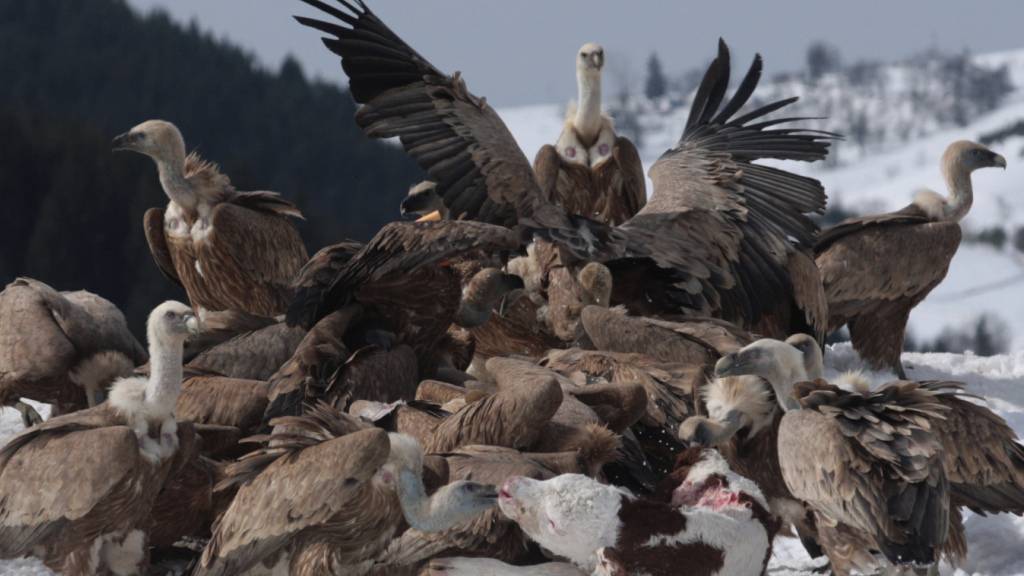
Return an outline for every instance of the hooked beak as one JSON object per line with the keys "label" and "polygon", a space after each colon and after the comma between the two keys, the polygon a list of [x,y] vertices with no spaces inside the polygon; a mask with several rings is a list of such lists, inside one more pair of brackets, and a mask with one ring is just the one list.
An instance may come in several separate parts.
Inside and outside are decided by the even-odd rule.
{"label": "hooked beak", "polygon": [[742,371],[745,363],[740,355],[734,352],[723,357],[716,363],[714,372],[716,377],[725,377],[745,374]]}
{"label": "hooked beak", "polygon": [[595,53],[591,55],[591,63],[594,68],[598,70],[601,70],[603,66],[603,53]]}
{"label": "hooked beak", "polygon": [[996,154],[993,163],[994,166],[1003,168],[1005,170],[1007,167],[1007,163],[1005,157],[999,154]]}
{"label": "hooked beak", "polygon": [[134,134],[129,132],[116,136],[112,142],[112,151],[126,151],[133,150],[133,145],[138,139],[138,134]]}
{"label": "hooked beak", "polygon": [[493,485],[488,484],[486,485],[481,485],[482,489],[478,492],[478,496],[483,499],[492,500],[496,500],[499,496],[499,491],[497,487]]}
{"label": "hooked beak", "polygon": [[198,318],[193,314],[189,314],[185,316],[185,324],[188,331],[191,336],[195,336],[199,334],[200,330],[200,322]]}
{"label": "hooked beak", "polygon": [[436,210],[432,212],[421,217],[416,220],[416,222],[429,222],[438,221],[442,220],[440,210]]}

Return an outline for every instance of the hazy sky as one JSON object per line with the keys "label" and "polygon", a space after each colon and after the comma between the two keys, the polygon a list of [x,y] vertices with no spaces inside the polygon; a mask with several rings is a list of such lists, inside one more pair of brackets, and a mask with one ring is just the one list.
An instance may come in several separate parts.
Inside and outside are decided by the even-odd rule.
{"label": "hazy sky", "polygon": [[[933,45],[945,50],[983,52],[1024,47],[1024,2],[1013,0],[723,0],[696,2],[669,0],[367,0],[371,7],[393,30],[444,71],[462,70],[471,90],[499,106],[564,101],[575,96],[574,55],[580,44],[592,40],[604,45],[611,74],[638,83],[643,81],[645,60],[652,51],[658,52],[668,73],[678,73],[707,62],[714,54],[716,38],[723,36],[733,49],[734,57],[745,66],[756,50],[764,55],[768,74],[800,67],[808,43],[819,38],[837,45],[845,59],[869,58],[886,60],[902,57]],[[317,32],[298,25],[290,15],[317,13],[297,0],[127,0],[146,11],[159,5],[184,22],[196,17],[201,26],[250,50],[267,66],[277,67],[286,54],[294,54],[311,74],[344,83],[339,61],[320,44]]]}

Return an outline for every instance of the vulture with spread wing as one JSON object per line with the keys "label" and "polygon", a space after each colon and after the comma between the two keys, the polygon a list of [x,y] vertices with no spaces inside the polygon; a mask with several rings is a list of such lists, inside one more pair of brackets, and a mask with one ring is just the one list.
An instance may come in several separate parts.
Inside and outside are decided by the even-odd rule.
{"label": "vulture with spread wing", "polygon": [[602,261],[613,272],[615,282],[611,305],[624,304],[635,314],[685,313],[719,316],[763,333],[786,333],[801,329],[823,335],[826,319],[824,295],[810,254],[817,228],[805,214],[824,210],[825,194],[819,181],[753,162],[762,158],[814,161],[825,158],[833,134],[782,126],[793,119],[763,120],[795,99],[782,100],[736,116],[750,98],[762,71],[758,56],[733,98],[725,99],[730,70],[728,50],[723,42],[698,92],[682,139],[652,167],[653,197],[637,214],[616,228],[571,213],[547,199],[526,157],[494,109],[469,92],[459,74],[445,75],[390,30],[363,2],[303,0],[334,18],[334,23],[301,16],[298,22],[325,32],[324,45],[341,57],[352,95],[361,106],[355,119],[371,138],[396,137],[427,172],[451,219],[471,219],[517,228],[524,243],[539,237],[558,246],[563,264],[577,268],[589,261]]}
{"label": "vulture with spread wing", "polygon": [[961,241],[962,233],[959,222],[968,212],[973,201],[972,171],[987,167],[1006,167],[1005,158],[979,144],[967,141],[957,141],[949,146],[942,157],[941,168],[949,190],[948,199],[928,190],[920,191],[910,205],[896,212],[849,219],[823,232],[815,245],[816,261],[821,273],[829,308],[828,331],[832,331],[848,325],[853,345],[860,355],[876,368],[892,368],[900,378],[906,378],[900,359],[907,320],[912,309],[924,299],[944,278]]}
{"label": "vulture with spread wing", "polygon": [[297,207],[274,192],[238,192],[216,165],[204,160],[194,152],[187,154],[183,137],[177,127],[164,120],[149,120],[114,139],[114,149],[138,152],[151,157],[157,165],[162,186],[170,201],[165,209],[151,208],[144,216],[144,230],[154,259],[164,274],[185,288],[192,306],[214,311],[238,310],[271,318],[284,312],[290,300],[290,285],[299,269],[307,260],[306,248],[290,218],[303,218]]}

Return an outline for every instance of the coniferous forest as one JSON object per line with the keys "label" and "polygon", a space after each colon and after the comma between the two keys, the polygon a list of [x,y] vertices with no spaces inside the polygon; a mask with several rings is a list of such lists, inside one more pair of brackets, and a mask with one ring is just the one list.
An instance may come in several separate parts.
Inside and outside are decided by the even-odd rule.
{"label": "coniferous forest", "polygon": [[21,275],[43,279],[58,289],[87,289],[111,300],[124,310],[134,331],[140,332],[147,312],[165,298],[183,299],[185,294],[163,278],[150,257],[142,227],[144,210],[167,203],[152,162],[144,156],[111,152],[111,138],[148,118],[168,119],[181,128],[188,147],[219,163],[239,190],[275,190],[296,203],[308,218],[299,226],[310,251],[344,238],[367,239],[383,223],[398,218],[397,208],[409,185],[421,179],[421,172],[400,148],[366,139],[353,121],[354,104],[341,87],[307,79],[297,61],[286,61],[279,71],[262,70],[250,55],[191,26],[184,28],[160,13],[144,17],[133,12],[122,0],[0,0],[0,200],[0,281],[4,284]]}

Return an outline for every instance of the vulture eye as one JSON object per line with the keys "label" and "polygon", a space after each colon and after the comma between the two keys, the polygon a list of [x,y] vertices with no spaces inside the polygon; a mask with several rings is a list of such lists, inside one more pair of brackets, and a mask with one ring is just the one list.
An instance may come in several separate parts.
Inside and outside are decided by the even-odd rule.
{"label": "vulture eye", "polygon": [[165,314],[165,318],[172,319],[174,319],[176,317],[176,313],[172,311],[167,311]]}
{"label": "vulture eye", "polygon": [[358,479],[357,479],[353,477],[348,477],[343,481],[344,486],[349,487],[356,485],[358,483]]}

